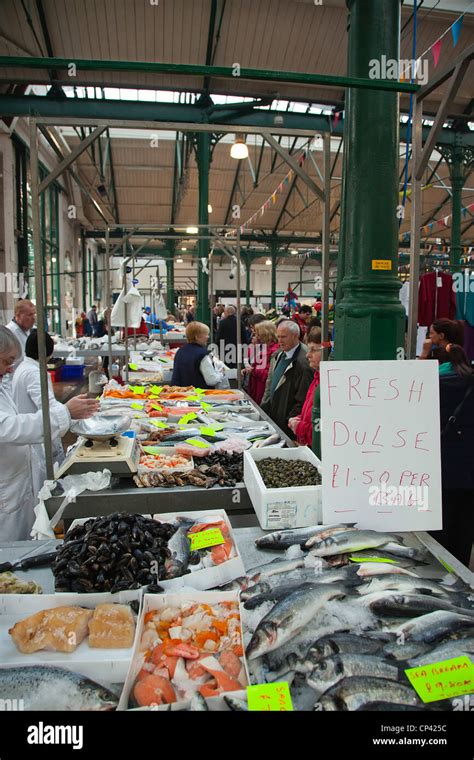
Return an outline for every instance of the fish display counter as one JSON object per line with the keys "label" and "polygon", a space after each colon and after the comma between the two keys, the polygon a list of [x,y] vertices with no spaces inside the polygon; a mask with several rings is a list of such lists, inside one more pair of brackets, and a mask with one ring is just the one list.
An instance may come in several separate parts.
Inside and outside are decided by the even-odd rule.
{"label": "fish display counter", "polygon": [[[131,650],[130,614],[125,610],[111,610],[128,624],[127,649],[116,656],[107,649],[109,662],[120,661],[121,683],[112,683],[100,674],[77,672],[77,661],[95,661],[88,652],[91,620],[101,594],[56,594],[51,568],[15,569],[15,559],[53,548],[51,542],[23,542],[0,546],[0,561],[14,564],[12,572],[20,582],[36,582],[43,589],[44,605],[38,595],[24,602],[18,593],[8,602],[6,593],[0,600],[0,646],[10,651],[7,667],[3,657],[0,669],[0,699],[26,699],[27,685],[35,696],[41,687],[44,710],[49,697],[55,704],[48,709],[63,709],[47,687],[55,678],[63,698],[84,709],[117,709],[120,700],[121,709],[247,710],[244,684],[288,683],[294,710],[327,712],[337,710],[451,711],[456,709],[456,696],[423,703],[405,672],[459,658],[474,658],[474,576],[427,533],[385,534],[342,524],[267,533],[255,527],[234,529],[232,535],[245,568],[244,574],[207,592],[192,589],[192,573],[182,591],[146,594],[146,609],[134,606],[133,646]],[[22,621],[32,630],[31,615],[41,614],[43,606],[46,612],[63,607],[84,608],[86,620],[80,620],[81,640],[71,639],[76,654],[41,654],[41,642],[34,655],[20,650],[33,646],[21,640]],[[474,692],[468,678],[462,694]],[[108,643],[110,635],[106,623],[103,635]],[[128,676],[124,679],[124,660],[128,660]],[[235,618],[233,634],[229,627],[229,619]]]}

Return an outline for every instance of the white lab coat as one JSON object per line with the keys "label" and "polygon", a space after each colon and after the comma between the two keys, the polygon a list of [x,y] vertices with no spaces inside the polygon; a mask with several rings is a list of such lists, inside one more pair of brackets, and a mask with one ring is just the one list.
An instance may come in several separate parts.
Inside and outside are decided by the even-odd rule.
{"label": "white lab coat", "polygon": [[[13,374],[12,386],[14,402],[20,414],[34,413],[42,409],[40,370],[39,361],[26,357]],[[43,442],[32,445],[32,461],[36,456],[36,461],[33,467],[34,492],[36,498],[46,478],[46,462]],[[53,462],[62,463],[64,459],[64,451],[60,437],[53,438]],[[55,399],[50,376],[48,374],[48,382],[50,409],[50,418],[55,415],[58,407],[65,407]]]}
{"label": "white lab coat", "polygon": [[[31,445],[41,443],[43,438],[42,411],[28,414],[19,414],[12,395],[12,384],[8,375],[1,378],[0,387],[0,541],[9,541],[26,540],[30,538],[30,532],[35,519],[34,510],[36,503],[33,487],[33,471],[34,463],[32,459]],[[67,407],[59,405],[51,416],[52,436],[56,437],[64,434],[69,428],[71,419]]]}
{"label": "white lab coat", "polygon": [[25,357],[25,352],[26,342],[30,332],[26,332],[12,319],[6,326],[17,338],[19,340],[22,350],[22,356]]}

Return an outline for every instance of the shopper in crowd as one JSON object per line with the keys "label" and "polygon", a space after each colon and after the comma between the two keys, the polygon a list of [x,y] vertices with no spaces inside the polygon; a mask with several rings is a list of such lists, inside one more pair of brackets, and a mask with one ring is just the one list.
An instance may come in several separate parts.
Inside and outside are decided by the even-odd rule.
{"label": "shopper in crowd", "polygon": [[[249,317],[248,322],[247,328],[249,332],[250,341],[255,337],[255,329],[256,325],[264,321],[271,321],[266,319],[265,315],[258,313]],[[271,324],[275,326],[273,322]]]}
{"label": "shopper in crowd", "polygon": [[[237,345],[237,321],[236,310],[234,306],[226,306],[215,337],[215,342],[219,349],[219,354],[222,361],[230,368],[236,368],[237,364],[237,350],[241,350]],[[250,341],[250,337],[246,327],[241,319],[241,345],[248,345]]]}
{"label": "shopper in crowd", "polygon": [[[21,344],[13,333],[5,327],[0,326],[0,442],[2,449],[0,472],[0,541],[28,540],[34,520],[35,494],[35,485],[38,481],[38,472],[39,464],[31,449],[32,445],[43,443],[43,425],[41,409],[33,413],[20,413],[13,397],[10,377],[22,360]],[[57,405],[51,411],[51,429],[53,440],[62,435],[69,429],[71,419],[82,419],[90,417],[98,411],[100,402],[81,396],[72,399],[65,405]]]}
{"label": "shopper in crowd", "polygon": [[7,324],[7,328],[16,336],[20,343],[22,351],[22,355],[24,355],[26,343],[29,334],[36,321],[36,307],[29,299],[21,299],[15,304],[14,311],[14,318]]}
{"label": "shopper in crowd", "polygon": [[209,326],[195,320],[186,326],[186,337],[187,343],[178,350],[175,356],[171,385],[186,386],[190,385],[204,389],[214,388],[224,380],[225,374],[221,363],[216,361],[207,348],[210,333]]}
{"label": "shopper in crowd", "polygon": [[195,320],[195,306],[193,305],[191,306],[190,306],[185,316],[185,322],[188,324]]}
{"label": "shopper in crowd", "polygon": [[104,337],[107,333],[107,329],[106,312],[108,310],[103,310],[98,316],[96,328],[96,338],[100,338]]}
{"label": "shopper in crowd", "polygon": [[213,328],[214,334],[217,332],[219,324],[225,309],[225,306],[222,304],[217,304],[213,307],[212,314],[213,324]]}
{"label": "shopper in crowd", "polygon": [[320,328],[321,326],[321,321],[319,317],[315,316],[311,317],[306,326],[306,332],[303,343],[307,344],[308,342],[308,336],[310,332],[311,332],[313,328]]}
{"label": "shopper in crowd", "polygon": [[98,318],[97,311],[97,306],[93,305],[87,314],[88,319],[92,330],[92,335],[96,337],[97,327]]}
{"label": "shopper in crowd", "polygon": [[273,354],[280,349],[276,330],[275,326],[272,322],[263,320],[256,323],[254,329],[254,335],[252,338],[250,350],[250,366],[244,369],[243,373],[247,375],[248,379],[248,384],[247,389],[250,396],[257,404],[261,403],[265,389],[270,367],[270,361]]}
{"label": "shopper in crowd", "polygon": [[84,317],[86,316],[84,312],[83,312],[75,318],[75,327],[76,337],[79,338],[84,336]]}
{"label": "shopper in crowd", "polygon": [[92,337],[93,331],[92,332],[92,327],[88,318],[85,312],[82,312],[81,316],[82,320],[83,330],[83,336],[86,337]]}
{"label": "shopper in crowd", "polygon": [[249,319],[253,316],[254,312],[251,306],[246,306],[242,307],[241,313],[242,321],[247,329],[249,329]]}
{"label": "shopper in crowd", "polygon": [[443,529],[439,531],[434,531],[430,534],[462,563],[468,567],[474,536],[474,372],[461,345],[448,344],[444,347],[449,358],[447,370],[440,374],[440,409]]}
{"label": "shopper in crowd", "polygon": [[310,385],[313,379],[314,372],[309,366],[306,356],[306,348],[300,341],[298,325],[291,320],[285,320],[277,327],[277,335],[281,351],[274,353],[271,359],[270,368],[261,407],[289,437],[294,438],[294,433],[288,426],[288,419],[300,415]]}
{"label": "shopper in crowd", "polygon": [[296,436],[296,439],[299,444],[311,447],[313,435],[312,413],[315,393],[320,383],[320,374],[319,370],[322,353],[321,338],[321,329],[315,326],[307,336],[307,341],[308,351],[306,356],[309,364],[314,373],[313,379],[306,396],[302,409],[301,414],[288,420],[288,426]]}
{"label": "shopper in crowd", "polygon": [[446,347],[448,343],[452,343],[463,346],[464,342],[464,330],[462,322],[445,318],[441,318],[434,321],[430,328],[429,336],[424,342],[422,352],[419,359],[436,359],[441,363],[449,361],[446,352]]}
{"label": "shopper in crowd", "polygon": [[306,334],[307,328],[310,321],[312,317],[312,310],[311,306],[307,305],[302,305],[299,310],[299,311],[294,314],[293,319],[298,325],[300,329],[300,339],[303,340]]}

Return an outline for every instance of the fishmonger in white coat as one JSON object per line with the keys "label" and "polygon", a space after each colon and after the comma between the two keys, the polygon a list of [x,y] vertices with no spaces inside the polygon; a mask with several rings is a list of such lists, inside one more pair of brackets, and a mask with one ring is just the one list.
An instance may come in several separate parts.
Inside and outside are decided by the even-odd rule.
{"label": "fishmonger in white coat", "polygon": [[[34,495],[34,471],[36,459],[31,458],[31,445],[43,443],[42,411],[20,415],[12,395],[11,375],[21,361],[22,354],[21,345],[13,333],[6,327],[0,325],[0,500],[0,541],[13,541],[29,539],[32,526],[34,522],[34,509],[36,502]],[[51,414],[51,425],[53,438],[63,435],[69,428],[71,419],[81,419],[91,417],[99,407],[98,401],[81,398],[73,398],[66,405],[54,409]]]}

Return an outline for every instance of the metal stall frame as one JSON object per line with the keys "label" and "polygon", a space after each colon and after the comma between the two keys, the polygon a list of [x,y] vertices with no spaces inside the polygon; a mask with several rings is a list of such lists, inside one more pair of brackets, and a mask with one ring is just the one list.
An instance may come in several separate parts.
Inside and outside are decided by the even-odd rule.
{"label": "metal stall frame", "polygon": [[[425,85],[414,94],[413,123],[412,170],[412,178],[410,248],[409,314],[408,318],[407,359],[416,359],[416,354],[418,303],[418,289],[420,268],[421,216],[421,198],[422,178],[450,108],[468,69],[470,63],[474,58],[474,44],[464,51],[450,64],[434,76],[432,80]],[[423,118],[423,101],[428,95],[446,80],[450,80],[433,125],[424,146],[422,142]]]}

